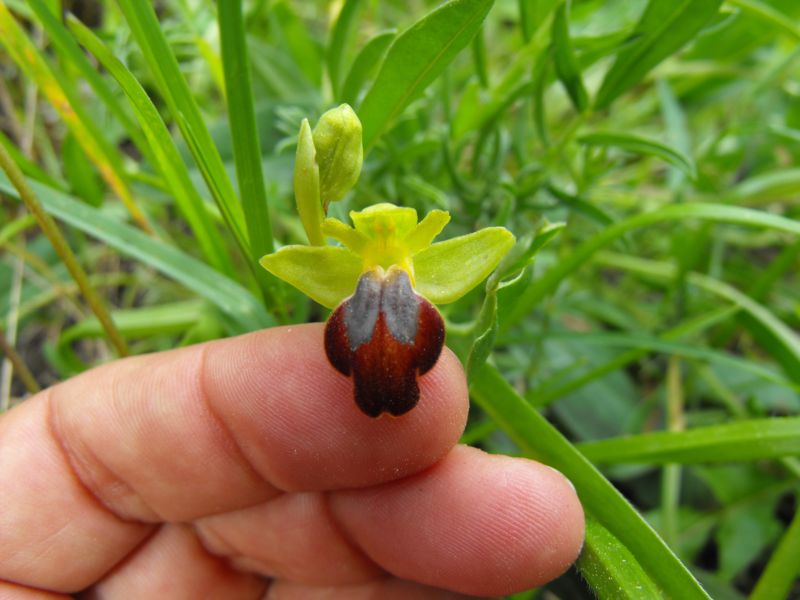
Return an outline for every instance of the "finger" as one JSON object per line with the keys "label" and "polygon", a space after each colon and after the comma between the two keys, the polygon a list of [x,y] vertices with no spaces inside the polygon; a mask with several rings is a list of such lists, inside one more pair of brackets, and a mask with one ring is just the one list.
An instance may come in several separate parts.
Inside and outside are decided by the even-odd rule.
{"label": "finger", "polygon": [[450,591],[438,589],[412,582],[391,578],[359,584],[323,587],[317,587],[305,584],[282,581],[278,581],[271,586],[265,600],[377,600],[475,600],[474,596],[467,597]]}
{"label": "finger", "polygon": [[29,588],[9,583],[0,582],[0,600],[70,600],[69,596]]}
{"label": "finger", "polygon": [[172,600],[192,600],[198,598],[224,598],[228,600],[257,600],[263,596],[267,588],[267,581],[233,570],[221,560],[206,552],[189,526],[166,525],[87,593],[85,597],[107,600],[148,600],[154,598],[168,598]]}
{"label": "finger", "polygon": [[472,448],[458,447],[432,469],[406,479],[369,489],[331,493],[330,505],[334,515],[347,533],[374,561],[395,576],[463,593],[493,596],[513,593],[537,586],[558,576],[575,560],[582,544],[584,529],[583,512],[573,488],[561,474],[550,468],[529,460],[489,455]]}
{"label": "finger", "polygon": [[284,579],[306,584],[332,586],[376,580],[385,574],[345,537],[337,523],[332,519],[325,494],[319,493],[286,494],[262,504],[237,511],[211,516],[198,521],[195,525],[205,547],[215,554],[225,556],[230,563],[242,569],[275,579]]}
{"label": "finger", "polygon": [[[182,521],[253,505],[275,496],[280,488],[297,490],[366,485],[397,478],[424,469],[446,453],[459,437],[466,418],[467,396],[462,370],[452,354],[444,352],[437,366],[421,380],[421,398],[418,408],[402,418],[369,419],[354,407],[351,381],[334,371],[324,356],[321,325],[275,329],[195,347],[119,361],[87,373],[23,403],[0,419],[0,489],[7,490],[0,516],[0,579],[62,591],[80,589],[98,578],[139,543],[149,530],[136,521]],[[86,559],[71,561],[76,554]]]}

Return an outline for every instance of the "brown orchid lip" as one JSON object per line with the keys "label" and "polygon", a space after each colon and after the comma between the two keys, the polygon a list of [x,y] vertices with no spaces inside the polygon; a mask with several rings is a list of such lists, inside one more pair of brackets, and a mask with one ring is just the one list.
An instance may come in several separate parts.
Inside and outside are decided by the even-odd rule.
{"label": "brown orchid lip", "polygon": [[408,273],[397,267],[391,267],[388,271],[378,268],[365,272],[359,279],[355,293],[340,304],[331,315],[325,328],[325,348],[329,361],[342,375],[353,375],[355,402],[367,416],[377,417],[386,412],[394,416],[399,416],[411,410],[419,401],[419,389],[417,377],[423,375],[435,365],[443,347],[445,330],[443,320],[437,309],[427,300],[414,291]]}

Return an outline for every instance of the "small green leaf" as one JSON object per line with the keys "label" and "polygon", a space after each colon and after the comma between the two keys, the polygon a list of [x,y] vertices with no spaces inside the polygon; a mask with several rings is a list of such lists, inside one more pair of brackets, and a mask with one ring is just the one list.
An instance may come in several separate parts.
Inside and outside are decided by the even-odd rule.
{"label": "small green leaf", "polygon": [[433,302],[440,304],[454,302],[476,286],[491,273],[514,242],[514,236],[507,229],[500,227],[491,227],[442,242],[434,244],[414,257],[414,266],[418,292]]}
{"label": "small green leaf", "polygon": [[493,4],[493,0],[451,0],[427,15],[401,34],[391,46],[379,73],[360,106],[359,113],[364,129],[364,146],[369,148],[388,125],[415,99],[429,86],[475,35]]}
{"label": "small green leaf", "polygon": [[638,39],[620,51],[613,65],[606,75],[596,98],[595,105],[599,108],[606,108],[618,97],[637,83],[655,66],[693,39],[704,26],[716,16],[722,0],[650,0],[642,16],[633,33]]}
{"label": "small green leaf", "polygon": [[578,137],[578,141],[587,145],[606,147],[616,147],[634,153],[655,156],[676,167],[692,179],[696,178],[696,169],[693,161],[683,153],[661,142],[641,136],[622,132],[597,132]]}
{"label": "small green leaf", "polygon": [[552,41],[554,63],[556,74],[566,90],[578,112],[582,112],[588,107],[588,96],[582,80],[580,67],[574,53],[570,36],[568,17],[568,3],[564,2],[557,10],[552,23]]}
{"label": "small green leaf", "polygon": [[327,246],[287,246],[274,253],[261,258],[260,263],[269,272],[294,286],[320,304],[328,308],[334,308],[344,299],[353,293],[362,270],[362,260],[346,248]]}

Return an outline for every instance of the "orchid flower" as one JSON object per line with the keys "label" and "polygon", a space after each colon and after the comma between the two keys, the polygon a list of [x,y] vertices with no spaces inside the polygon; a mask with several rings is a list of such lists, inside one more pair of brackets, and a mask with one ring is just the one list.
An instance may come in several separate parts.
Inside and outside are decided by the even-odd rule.
{"label": "orchid flower", "polygon": [[[416,210],[387,203],[376,204],[361,211],[350,211],[352,226],[336,219],[323,217],[328,203],[344,196],[355,183],[361,166],[360,126],[352,110],[345,105],[324,115],[312,134],[307,121],[302,123],[295,170],[295,191],[299,212],[311,245],[288,245],[260,259],[260,265],[332,311],[325,329],[325,351],[334,369],[353,378],[355,402],[365,414],[375,418],[386,412],[397,417],[411,410],[419,400],[418,378],[434,367],[444,344],[444,321],[433,303],[442,304],[457,301],[489,275],[514,243],[514,236],[503,227],[491,227],[437,243],[432,243],[451,218],[446,211],[432,210],[419,222]],[[325,137],[315,135],[324,124]],[[325,244],[330,238],[341,245]]]}

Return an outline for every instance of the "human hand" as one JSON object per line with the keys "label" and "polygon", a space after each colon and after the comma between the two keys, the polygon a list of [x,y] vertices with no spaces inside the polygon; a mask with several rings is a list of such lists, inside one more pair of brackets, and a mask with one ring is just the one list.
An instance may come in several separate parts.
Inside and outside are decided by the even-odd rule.
{"label": "human hand", "polygon": [[534,461],[491,455],[456,444],[466,422],[468,400],[464,375],[456,358],[446,349],[435,368],[420,380],[420,405],[403,417],[370,419],[353,404],[351,381],[335,372],[324,355],[321,324],[279,328],[163,353],[135,357],[108,364],[53,387],[24,402],[0,418],[0,598],[54,598],[88,589],[87,598],[262,598],[453,598],[460,594],[501,595],[539,585],[561,574],[576,557],[583,538],[583,513],[574,491],[561,474]]}

